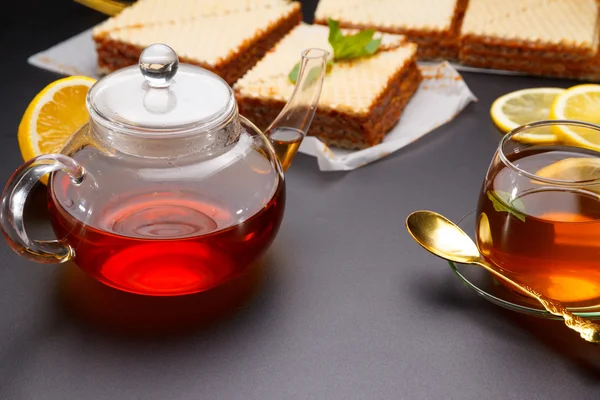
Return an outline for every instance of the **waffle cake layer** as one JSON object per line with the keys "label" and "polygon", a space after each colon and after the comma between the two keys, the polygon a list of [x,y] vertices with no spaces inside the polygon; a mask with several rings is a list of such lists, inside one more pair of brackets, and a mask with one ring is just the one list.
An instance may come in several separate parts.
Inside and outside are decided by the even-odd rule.
{"label": "waffle cake layer", "polygon": [[[329,145],[351,149],[363,149],[380,143],[386,134],[398,121],[404,108],[418,87],[422,79],[416,63],[416,45],[406,41],[402,35],[382,34],[382,48],[372,57],[336,63],[325,78],[318,108],[309,133]],[[265,129],[281,110],[295,87],[289,80],[288,73],[298,61],[300,52],[309,46],[331,50],[328,40],[328,27],[301,24],[280,41],[262,60],[233,86],[241,113],[257,124],[258,128]]]}
{"label": "waffle cake layer", "polygon": [[526,66],[527,72],[546,69],[545,64],[553,64],[550,69],[559,70],[559,64],[588,63],[596,57],[598,45],[598,8],[595,0],[505,0],[501,2],[494,0],[470,0],[461,29],[460,42],[460,61],[465,64],[476,66],[491,65],[498,67],[503,64],[512,70],[520,70]]}
{"label": "waffle cake layer", "polygon": [[469,54],[465,56],[465,63],[475,67],[522,72],[527,74],[548,77],[596,81],[600,80],[600,59],[596,58],[586,63],[572,63],[556,62],[550,63],[537,60],[518,59],[510,58],[480,56],[475,54]]}
{"label": "waffle cake layer", "polygon": [[[143,49],[152,43],[164,43],[173,47],[183,62],[201,66],[218,74],[231,84],[247,71],[292,28],[301,22],[302,17],[300,3],[281,0],[180,0],[191,6],[187,8],[164,0],[140,0],[135,5],[96,28],[94,35],[98,57],[98,69],[100,73],[108,73],[123,67],[136,64]],[[170,8],[178,10],[166,11]]]}
{"label": "waffle cake layer", "polygon": [[326,24],[329,18],[337,20],[341,27],[363,29],[372,28],[382,32],[406,35],[410,41],[418,44],[418,57],[423,59],[440,58],[456,58],[458,54],[458,33],[468,0],[423,0],[418,3],[412,0],[321,0],[318,5],[315,16],[315,23]]}
{"label": "waffle cake layer", "polygon": [[158,23],[173,22],[178,22],[210,16],[237,13],[281,5],[285,0],[221,0],[217,1],[211,0],[139,0],[132,5],[126,8],[116,16],[107,20],[93,29],[93,36],[97,37],[112,31],[119,29],[144,26]]}

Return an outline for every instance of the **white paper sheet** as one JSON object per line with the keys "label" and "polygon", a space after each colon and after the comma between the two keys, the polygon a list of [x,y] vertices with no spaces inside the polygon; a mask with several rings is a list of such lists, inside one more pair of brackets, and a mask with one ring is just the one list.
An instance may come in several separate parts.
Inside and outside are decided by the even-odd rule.
{"label": "white paper sheet", "polygon": [[[352,151],[328,147],[314,137],[305,137],[299,151],[316,157],[321,171],[351,170],[365,165],[382,158],[404,147],[440,126],[450,121],[472,101],[477,100],[453,65],[447,62],[441,63],[424,63],[420,65],[424,79],[420,87],[403,112],[400,122],[388,133],[382,143],[364,150]],[[29,58],[29,63],[37,67],[68,75],[83,75],[97,78],[95,45],[92,38],[90,29]]]}
{"label": "white paper sheet", "polygon": [[87,30],[48,49],[29,57],[28,62],[37,67],[66,75],[82,75],[95,78],[99,78],[97,71],[97,56],[95,48],[95,44],[92,38],[92,29]]}

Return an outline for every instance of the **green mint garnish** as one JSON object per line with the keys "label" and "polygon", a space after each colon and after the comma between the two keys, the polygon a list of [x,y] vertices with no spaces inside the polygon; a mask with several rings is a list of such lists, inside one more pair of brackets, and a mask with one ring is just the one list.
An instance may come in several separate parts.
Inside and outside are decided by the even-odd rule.
{"label": "green mint garnish", "polygon": [[[297,81],[298,76],[300,67],[300,62],[298,62],[289,74],[288,77],[291,82],[295,84]],[[306,81],[308,86],[315,81],[318,76],[318,69],[315,67],[308,72],[307,80]],[[333,60],[328,60],[326,64],[326,73],[330,72],[333,66]]]}
{"label": "green mint garnish", "polygon": [[525,223],[526,219],[524,203],[519,199],[511,199],[511,194],[506,192],[500,191],[494,191],[496,192],[487,191],[487,197],[492,203],[495,211],[500,212],[506,212],[514,216]]}
{"label": "green mint garnish", "polygon": [[328,19],[329,31],[329,42],[333,49],[334,57],[334,61],[352,59],[371,56],[377,51],[381,44],[381,39],[373,39],[375,29],[369,29],[361,31],[353,35],[344,35],[341,31],[338,22],[332,19]]}
{"label": "green mint garnish", "polygon": [[[328,23],[330,30],[328,40],[333,49],[333,59],[327,62],[327,74],[331,71],[334,61],[347,60],[371,56],[378,50],[381,44],[381,39],[372,39],[376,30],[370,29],[364,30],[352,35],[344,35],[340,29],[338,22],[329,18]],[[298,62],[287,76],[294,85],[297,81],[300,65]]]}
{"label": "green mint garnish", "polygon": [[298,81],[297,80],[299,72],[300,67],[300,63],[297,63],[293,68],[289,74],[288,76],[290,81],[294,84]]}

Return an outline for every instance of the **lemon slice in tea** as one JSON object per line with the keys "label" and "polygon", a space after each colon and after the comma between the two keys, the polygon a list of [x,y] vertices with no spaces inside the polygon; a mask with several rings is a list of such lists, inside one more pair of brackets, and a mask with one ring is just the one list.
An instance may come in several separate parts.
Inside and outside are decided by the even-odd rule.
{"label": "lemon slice in tea", "polygon": [[600,180],[600,158],[593,158],[573,157],[561,160],[544,167],[537,171],[536,174],[541,177],[551,179],[569,181],[585,181]]}

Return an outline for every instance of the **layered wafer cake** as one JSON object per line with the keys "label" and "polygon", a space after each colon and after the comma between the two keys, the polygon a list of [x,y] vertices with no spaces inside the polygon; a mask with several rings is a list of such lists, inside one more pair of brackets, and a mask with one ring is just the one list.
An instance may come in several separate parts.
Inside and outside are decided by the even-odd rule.
{"label": "layered wafer cake", "polygon": [[98,56],[98,68],[100,73],[108,73],[123,67],[136,64],[143,49],[152,43],[166,43],[178,53],[181,62],[197,65],[210,70],[218,74],[231,84],[241,77],[247,71],[290,30],[301,22],[302,17],[300,3],[283,0],[179,0],[175,2],[168,0],[140,0],[132,6],[95,28],[93,34]]}
{"label": "layered wafer cake", "polygon": [[98,36],[111,31],[124,28],[146,26],[152,24],[170,22],[179,22],[198,18],[235,13],[267,8],[285,3],[281,0],[177,0],[138,0],[115,17],[107,20],[94,28],[93,35]]}
{"label": "layered wafer cake", "polygon": [[[351,149],[363,149],[380,143],[388,131],[398,122],[405,107],[417,89],[422,79],[416,63],[416,45],[400,35],[375,33],[382,40],[380,49],[372,56],[343,61],[336,61],[325,77],[318,108],[309,132],[328,145]],[[329,30],[325,26],[300,24],[286,36],[260,61],[233,86],[241,113],[264,130],[274,120],[292,93],[294,85],[289,78],[289,72],[299,60],[303,50],[313,47],[331,50],[328,40]]]}
{"label": "layered wafer cake", "polygon": [[468,0],[423,0],[419,1],[409,0],[379,0],[375,1],[355,0],[320,0],[315,15],[315,23],[326,25],[329,18],[337,20],[342,28],[372,28],[382,32],[406,35],[410,41],[418,44],[418,57],[422,59],[442,58],[453,59],[458,57],[458,34]]}
{"label": "layered wafer cake", "polygon": [[520,71],[535,75],[580,78],[589,78],[600,73],[600,64],[596,63],[598,44],[598,7],[595,0],[470,0],[465,15],[460,34],[460,60],[462,64],[486,68]]}

